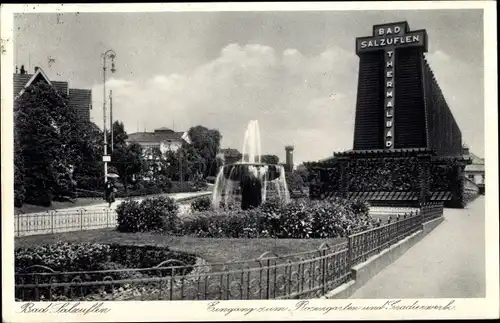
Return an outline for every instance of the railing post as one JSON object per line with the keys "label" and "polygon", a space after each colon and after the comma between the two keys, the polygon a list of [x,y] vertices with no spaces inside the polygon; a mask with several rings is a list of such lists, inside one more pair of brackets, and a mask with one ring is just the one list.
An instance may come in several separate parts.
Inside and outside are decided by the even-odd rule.
{"label": "railing post", "polygon": [[106,216],[106,228],[109,228],[109,209],[106,208],[105,210]]}
{"label": "railing post", "polygon": [[271,258],[268,258],[267,261],[267,289],[266,293],[267,295],[266,299],[269,300],[271,295],[271,291],[270,286],[271,285],[270,278],[270,264]]}
{"label": "railing post", "polygon": [[21,215],[19,213],[17,216],[17,236],[20,236],[20,219]]}
{"label": "railing post", "polygon": [[80,221],[81,231],[83,231],[83,210],[80,210]]}
{"label": "railing post", "polygon": [[322,290],[322,294],[325,295],[327,291],[326,290],[326,273],[327,269],[326,262],[326,249],[327,251],[326,247],[322,252],[322,258],[323,263],[322,270],[322,279],[323,285]]}
{"label": "railing post", "polygon": [[53,235],[54,233],[54,212],[49,213],[51,214],[51,231]]}
{"label": "railing post", "polygon": [[351,270],[353,266],[353,254],[352,237],[348,235],[347,255],[347,262],[349,270]]}

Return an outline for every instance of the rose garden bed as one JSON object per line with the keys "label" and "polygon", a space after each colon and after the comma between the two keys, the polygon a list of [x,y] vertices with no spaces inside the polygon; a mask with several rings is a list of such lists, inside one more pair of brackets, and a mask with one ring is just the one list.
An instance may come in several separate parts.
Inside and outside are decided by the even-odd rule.
{"label": "rose garden bed", "polygon": [[[48,244],[31,247],[20,247],[15,249],[15,268],[17,284],[36,284],[42,287],[37,289],[24,289],[15,296],[25,301],[36,299],[64,300],[78,297],[91,298],[96,295],[104,296],[115,291],[112,284],[105,283],[101,285],[95,282],[108,282],[124,280],[189,274],[192,270],[192,266],[199,262],[196,256],[189,253],[171,250],[167,247],[162,247],[151,245],[124,245],[113,243],[108,244],[96,243],[77,243],[60,242],[52,244]],[[85,282],[94,283],[85,287]]]}
{"label": "rose garden bed", "polygon": [[[61,300],[124,300],[191,299],[201,295],[208,297],[218,294],[216,290],[207,290],[214,284],[222,289],[221,269],[225,280],[228,273],[223,263],[233,266],[235,262],[245,263],[250,268],[260,268],[262,264],[254,260],[266,252],[281,256],[314,251],[323,243],[333,246],[345,242],[347,235],[367,229],[375,224],[368,214],[368,208],[364,203],[339,199],[324,201],[295,200],[286,205],[270,200],[259,208],[243,211],[231,206],[214,211],[206,197],[195,201],[191,205],[191,210],[186,214],[180,211],[177,203],[169,198],[161,197],[140,202],[126,201],[117,208],[118,222],[117,230],[96,230],[53,235],[16,238],[16,297],[26,300],[40,299]],[[262,272],[252,270],[237,280],[247,285],[250,280],[259,279]],[[45,273],[37,276],[21,275],[26,271]],[[22,285],[36,283],[39,288],[30,290]],[[160,264],[163,268],[150,269]]]}

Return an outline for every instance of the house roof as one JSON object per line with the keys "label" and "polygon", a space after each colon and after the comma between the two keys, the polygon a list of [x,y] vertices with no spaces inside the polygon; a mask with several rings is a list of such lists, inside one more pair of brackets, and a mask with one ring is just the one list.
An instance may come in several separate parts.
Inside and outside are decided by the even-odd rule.
{"label": "house roof", "polygon": [[92,92],[91,90],[81,89],[69,89],[69,105],[78,112],[82,111],[87,111],[91,109],[92,99]]}
{"label": "house roof", "polygon": [[484,164],[468,164],[470,165],[466,165],[465,170],[467,172],[473,172],[471,171],[478,172],[483,172],[485,171],[485,167]]}
{"label": "house roof", "polygon": [[240,155],[240,153],[237,149],[229,148],[219,149],[219,153],[223,154],[225,156],[236,156]]}
{"label": "house roof", "polygon": [[154,142],[175,141],[181,141],[183,136],[184,132],[175,132],[138,132],[129,134],[127,141],[130,142]]}
{"label": "house roof", "polygon": [[472,164],[483,165],[484,165],[484,158],[481,158],[476,155],[472,153],[470,153],[469,156],[472,160]]}
{"label": "house roof", "polygon": [[14,74],[13,82],[14,98],[22,93],[21,92],[34,82],[38,77],[43,77],[47,82],[47,83],[52,85],[59,93],[63,94],[68,95],[68,82],[60,81],[50,81],[40,68],[35,74]]}
{"label": "house roof", "polygon": [[[60,93],[67,95],[69,95],[68,88],[68,82],[58,81],[52,81],[52,84],[56,90]],[[89,91],[88,89],[87,91]]]}
{"label": "house roof", "polygon": [[85,89],[70,89],[67,81],[50,81],[46,74],[39,67],[34,74],[21,74],[17,73],[13,74],[13,84],[14,98],[18,97],[24,93],[25,89],[38,79],[43,79],[57,91],[57,93],[67,95],[71,107],[75,108],[79,115],[87,119],[89,118],[89,110],[91,109],[92,97],[92,91]]}

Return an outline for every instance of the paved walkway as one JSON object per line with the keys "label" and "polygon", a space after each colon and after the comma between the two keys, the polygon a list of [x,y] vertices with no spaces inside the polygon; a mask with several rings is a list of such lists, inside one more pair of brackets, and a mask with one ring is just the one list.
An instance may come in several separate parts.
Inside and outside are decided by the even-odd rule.
{"label": "paved walkway", "polygon": [[355,299],[422,298],[480,298],[485,297],[485,196],[481,196],[463,209],[445,209],[444,214],[445,220],[418,243],[412,247],[395,262],[384,269],[353,294],[351,298]]}

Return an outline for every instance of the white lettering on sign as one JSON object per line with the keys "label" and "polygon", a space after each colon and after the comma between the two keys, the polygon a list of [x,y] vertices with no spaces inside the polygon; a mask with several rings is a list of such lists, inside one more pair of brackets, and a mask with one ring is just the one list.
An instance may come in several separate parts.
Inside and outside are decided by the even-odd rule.
{"label": "white lettering on sign", "polygon": [[[386,144],[386,148],[393,148],[393,115],[392,110],[394,107],[393,101],[394,95],[393,89],[394,87],[394,50],[386,50],[385,55],[385,74],[386,78],[385,85],[386,94],[385,99],[385,105],[386,109],[385,118],[386,131],[385,136]],[[387,34],[389,33],[390,29],[387,29]],[[394,38],[394,43],[396,40]]]}
{"label": "white lettering on sign", "polygon": [[385,130],[379,135],[384,136],[385,148],[390,149],[394,147],[395,130],[394,110],[392,110],[397,108],[395,104],[396,89],[395,78],[395,60],[396,54],[395,50],[398,48],[411,47],[418,47],[427,52],[426,35],[425,30],[414,31],[410,32],[407,23],[392,23],[394,24],[374,25],[373,30],[372,37],[363,37],[356,40],[357,53],[373,51],[384,51],[384,62],[383,81],[385,94],[384,103],[384,114]]}

